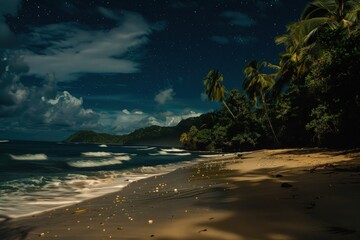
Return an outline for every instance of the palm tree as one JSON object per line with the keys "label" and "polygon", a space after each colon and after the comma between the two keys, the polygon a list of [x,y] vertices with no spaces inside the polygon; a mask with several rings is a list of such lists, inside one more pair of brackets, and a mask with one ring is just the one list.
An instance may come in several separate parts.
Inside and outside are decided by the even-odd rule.
{"label": "palm tree", "polygon": [[330,28],[335,29],[340,26],[341,27],[348,28],[355,24],[359,23],[360,4],[360,0],[315,0],[307,5],[301,19],[303,21],[316,22],[314,21],[322,22],[322,24],[327,24]]}
{"label": "palm tree", "polygon": [[225,92],[226,90],[222,83],[224,79],[223,75],[221,74],[219,70],[211,69],[204,79],[203,82],[205,86],[205,92],[207,95],[209,100],[214,101],[221,101],[224,105],[233,118],[233,119],[237,119],[236,118],[224,100],[225,98]]}
{"label": "palm tree", "polygon": [[275,79],[276,74],[267,74],[261,73],[262,67],[270,65],[263,61],[260,65],[256,60],[252,61],[245,67],[244,72],[245,75],[244,88],[246,92],[250,99],[254,101],[255,106],[257,106],[258,100],[260,98],[262,102],[263,110],[273,135],[276,143],[280,143],[276,135],[271,122],[268,112],[266,100],[266,95],[273,87],[275,83],[274,77]]}
{"label": "palm tree", "polygon": [[278,76],[279,80],[276,85],[281,89],[283,85],[293,79],[302,79],[307,72],[310,61],[308,57],[315,53],[316,47],[315,37],[322,28],[328,28],[333,30],[340,29],[347,29],[351,34],[351,30],[359,27],[360,13],[360,0],[314,0],[308,4],[301,17],[301,20],[288,26],[288,34],[282,35],[275,38],[275,42],[278,44],[285,44],[286,52],[281,55],[280,63],[281,69]]}

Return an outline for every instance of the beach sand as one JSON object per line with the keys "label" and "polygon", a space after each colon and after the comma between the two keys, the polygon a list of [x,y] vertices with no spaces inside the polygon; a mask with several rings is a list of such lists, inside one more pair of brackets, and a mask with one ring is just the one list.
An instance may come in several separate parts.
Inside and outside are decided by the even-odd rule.
{"label": "beach sand", "polygon": [[264,150],[243,154],[236,154],[206,160],[199,164],[177,170],[168,174],[141,180],[131,183],[121,191],[71,206],[24,218],[4,220],[0,223],[0,240],[28,239],[58,239],[67,240],[87,239],[91,240],[108,239],[202,239],[247,240],[264,239],[275,240],[316,239],[360,239],[360,151],[338,151],[318,149],[284,149],[282,150]]}

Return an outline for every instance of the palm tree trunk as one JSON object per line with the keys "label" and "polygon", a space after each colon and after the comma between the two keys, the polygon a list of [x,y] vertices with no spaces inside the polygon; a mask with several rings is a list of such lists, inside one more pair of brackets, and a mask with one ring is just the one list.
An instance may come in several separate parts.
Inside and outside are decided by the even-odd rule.
{"label": "palm tree trunk", "polygon": [[224,100],[222,101],[224,105],[227,109],[229,113],[230,113],[234,120],[236,120],[236,118],[228,106]]}
{"label": "palm tree trunk", "polygon": [[269,117],[267,108],[265,98],[263,93],[262,96],[262,100],[265,114],[269,125],[275,140],[276,144],[280,144],[280,143],[276,135],[271,122],[270,117]]}

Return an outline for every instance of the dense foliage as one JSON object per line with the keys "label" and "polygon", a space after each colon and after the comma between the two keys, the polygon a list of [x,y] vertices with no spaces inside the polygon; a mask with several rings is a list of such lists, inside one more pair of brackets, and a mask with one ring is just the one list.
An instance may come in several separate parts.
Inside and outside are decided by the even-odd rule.
{"label": "dense foliage", "polygon": [[[227,91],[223,85],[224,77],[218,70],[210,70],[204,80],[206,93],[211,101],[224,101],[224,108],[212,114],[217,121],[203,122],[200,128],[194,126],[182,134],[180,140],[184,147],[191,149],[212,150],[241,150],[265,147],[292,146],[356,147],[360,146],[360,83],[360,0],[315,0],[309,3],[299,21],[288,26],[288,33],[276,38],[275,42],[284,46],[285,50],[280,56],[278,65],[263,62],[251,61],[244,69],[244,89],[246,96],[237,90]],[[275,72],[269,73],[264,67],[272,68]]]}

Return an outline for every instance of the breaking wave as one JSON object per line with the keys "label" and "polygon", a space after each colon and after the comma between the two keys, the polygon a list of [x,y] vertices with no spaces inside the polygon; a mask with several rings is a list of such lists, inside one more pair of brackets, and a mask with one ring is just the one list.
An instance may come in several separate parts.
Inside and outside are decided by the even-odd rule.
{"label": "breaking wave", "polygon": [[85,152],[81,153],[83,156],[92,157],[107,157],[112,155],[112,153],[106,152]]}
{"label": "breaking wave", "polygon": [[22,161],[31,160],[35,160],[39,161],[44,160],[48,160],[48,159],[47,155],[43,154],[29,154],[19,155],[15,155],[9,154],[12,159],[15,160],[24,160]]}

